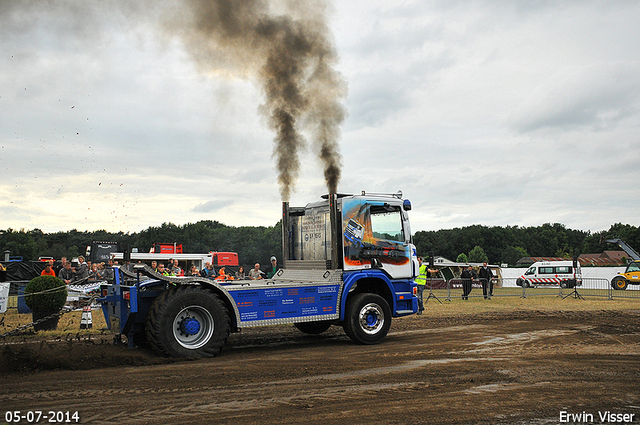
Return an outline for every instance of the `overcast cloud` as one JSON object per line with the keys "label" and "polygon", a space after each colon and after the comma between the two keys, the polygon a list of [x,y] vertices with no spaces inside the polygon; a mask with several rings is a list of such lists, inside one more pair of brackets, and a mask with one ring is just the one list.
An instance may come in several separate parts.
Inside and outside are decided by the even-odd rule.
{"label": "overcast cloud", "polygon": [[[640,1],[402,1],[356,0],[332,3],[328,21],[340,59],[337,68],[349,87],[340,145],[343,165],[339,193],[402,191],[413,202],[412,231],[433,230],[478,224],[531,226],[559,222],[576,229],[600,231],[617,222],[639,225],[640,137]],[[46,232],[74,229],[134,232],[166,222],[181,224],[211,219],[235,226],[273,225],[280,219],[281,203],[272,151],[274,136],[259,109],[265,100],[251,75],[226,72],[222,62],[215,73],[196,64],[179,38],[160,30],[171,2],[71,1],[5,1],[0,6],[0,229],[39,228]],[[326,192],[322,168],[311,145],[300,156],[302,168],[290,204],[304,205]]]}

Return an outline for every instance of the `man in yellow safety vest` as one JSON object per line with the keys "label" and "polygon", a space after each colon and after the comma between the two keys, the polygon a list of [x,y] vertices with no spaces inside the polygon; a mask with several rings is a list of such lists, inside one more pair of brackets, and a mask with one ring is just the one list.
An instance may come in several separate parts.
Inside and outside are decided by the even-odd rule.
{"label": "man in yellow safety vest", "polygon": [[414,279],[417,285],[418,305],[419,309],[417,313],[419,316],[424,311],[423,294],[426,286],[426,282],[428,277],[428,273],[437,273],[437,270],[429,269],[427,265],[423,263],[423,257],[418,257],[419,264],[420,264],[418,276]]}

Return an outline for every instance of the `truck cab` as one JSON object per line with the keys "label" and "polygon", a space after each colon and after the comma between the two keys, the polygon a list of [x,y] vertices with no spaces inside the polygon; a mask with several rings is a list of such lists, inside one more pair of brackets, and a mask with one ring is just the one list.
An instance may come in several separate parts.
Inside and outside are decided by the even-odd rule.
{"label": "truck cab", "polygon": [[417,275],[418,265],[415,247],[412,243],[408,212],[411,208],[411,203],[401,198],[401,193],[385,195],[379,194],[368,194],[364,192],[360,195],[337,195],[333,204],[329,199],[308,204],[304,207],[298,208],[289,207],[288,203],[284,203],[283,224],[283,243],[285,268],[297,268],[324,261],[333,269],[341,269],[348,272],[376,269],[382,271],[391,279],[412,279]]}
{"label": "truck cab", "polygon": [[[411,209],[410,201],[402,198],[402,193],[386,194],[374,194],[363,192],[358,195],[335,194],[326,196],[320,201],[310,203],[303,207],[290,207],[286,201],[283,205],[283,252],[285,274],[295,270],[329,269],[341,272],[345,290],[349,292],[374,292],[384,298],[391,308],[394,317],[415,313],[417,309],[414,279],[417,275],[419,267],[415,247],[412,242],[408,213]],[[340,309],[340,320],[348,314],[345,296]]]}

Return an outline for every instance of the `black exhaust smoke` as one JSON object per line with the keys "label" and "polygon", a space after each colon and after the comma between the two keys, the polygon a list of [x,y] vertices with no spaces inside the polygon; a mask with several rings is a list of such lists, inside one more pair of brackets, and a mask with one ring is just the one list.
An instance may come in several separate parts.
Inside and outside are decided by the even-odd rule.
{"label": "black exhaust smoke", "polygon": [[[335,68],[337,57],[326,22],[327,4],[323,0],[291,1],[241,0],[186,0],[190,12],[177,22],[171,20],[165,21],[168,31],[181,38],[192,57],[204,71],[224,69],[234,74],[256,76],[266,100],[260,109],[275,134],[273,156],[276,160],[281,197],[285,201],[290,199],[300,170],[299,153],[306,145],[302,132],[310,135],[324,168],[324,175],[329,193],[336,193],[341,171],[341,157],[339,149],[340,126],[347,114],[341,102],[346,97],[346,84]],[[279,13],[271,12],[278,6]]]}

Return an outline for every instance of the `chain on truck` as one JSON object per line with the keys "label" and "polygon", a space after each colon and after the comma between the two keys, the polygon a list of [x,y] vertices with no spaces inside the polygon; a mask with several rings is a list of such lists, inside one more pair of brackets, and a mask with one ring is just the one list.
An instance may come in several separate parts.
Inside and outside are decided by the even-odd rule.
{"label": "chain on truck", "polygon": [[113,284],[103,285],[101,303],[108,327],[132,347],[146,342],[163,355],[178,357],[213,357],[220,353],[230,333],[249,327],[292,323],[303,333],[320,334],[333,325],[341,325],[352,340],[361,344],[378,344],[387,334],[393,318],[417,313],[417,290],[414,280],[418,270],[416,251],[412,243],[408,214],[412,204],[401,194],[372,194],[363,192],[359,195],[324,195],[321,200],[302,207],[290,207],[288,202],[283,203],[282,226],[283,266],[272,279],[260,280],[221,281],[198,277],[167,277],[154,273],[147,265],[135,265],[133,269],[118,268]]}

